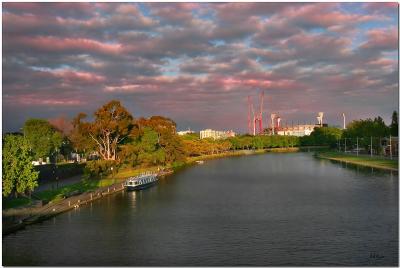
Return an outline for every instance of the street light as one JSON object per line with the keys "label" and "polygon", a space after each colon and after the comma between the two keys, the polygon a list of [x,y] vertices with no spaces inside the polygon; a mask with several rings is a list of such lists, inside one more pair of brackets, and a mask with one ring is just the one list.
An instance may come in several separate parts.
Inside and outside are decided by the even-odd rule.
{"label": "street light", "polygon": [[113,167],[111,167],[112,176],[113,182],[113,184],[115,184],[115,180],[114,176]]}

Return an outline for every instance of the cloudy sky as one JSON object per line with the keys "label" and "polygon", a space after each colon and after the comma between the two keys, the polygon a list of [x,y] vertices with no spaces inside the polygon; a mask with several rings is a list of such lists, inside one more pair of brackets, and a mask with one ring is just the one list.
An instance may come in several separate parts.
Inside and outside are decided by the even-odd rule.
{"label": "cloudy sky", "polygon": [[347,116],[347,121],[380,115],[389,123],[391,113],[398,107],[398,5],[394,3],[201,3],[25,3],[3,3],[2,19],[3,27],[3,132],[18,130],[28,117],[51,118],[62,116],[73,117],[79,112],[93,113],[95,109],[109,100],[118,99],[135,116],[165,115],[176,121],[179,129],[191,128],[197,130],[204,128],[231,129],[244,132],[247,126],[247,96],[251,94],[257,107],[257,96],[261,89],[265,91],[265,118],[273,111],[281,116],[283,122],[315,122],[318,111],[324,111],[327,123],[340,124],[343,111]]}

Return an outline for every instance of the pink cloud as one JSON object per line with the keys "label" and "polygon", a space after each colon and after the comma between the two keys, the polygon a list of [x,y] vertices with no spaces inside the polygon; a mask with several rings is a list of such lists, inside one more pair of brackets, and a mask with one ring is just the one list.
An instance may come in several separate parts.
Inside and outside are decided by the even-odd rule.
{"label": "pink cloud", "polygon": [[107,79],[103,76],[94,74],[95,73],[84,72],[80,71],[66,70],[57,70],[50,73],[59,78],[60,78],[66,82],[72,83],[79,82],[90,83],[88,84],[94,83],[98,83],[103,82]]}
{"label": "pink cloud", "polygon": [[335,3],[320,3],[318,4],[312,4],[303,6],[299,8],[292,8],[285,11],[281,15],[285,19],[291,20],[295,23],[305,24],[305,26],[324,27],[328,28],[332,27],[333,30],[338,29],[338,25],[347,25],[347,26],[369,21],[382,19],[382,17],[372,15],[350,14],[339,11],[333,10],[339,5]]}
{"label": "pink cloud", "polygon": [[397,13],[397,9],[399,6],[400,5],[396,2],[370,2],[365,4],[365,8],[369,11],[375,13],[387,13],[391,12],[393,13]]}
{"label": "pink cloud", "polygon": [[79,2],[74,2],[44,3],[39,3],[27,2],[23,3],[11,2],[3,3],[3,9],[20,12],[20,13],[33,14],[39,14],[42,16],[50,16],[54,14],[63,14],[66,16],[92,16],[95,9],[91,3]]}
{"label": "pink cloud", "polygon": [[50,52],[61,52],[75,50],[90,52],[94,51],[99,53],[108,54],[118,54],[122,49],[122,45],[118,44],[109,44],[100,42],[95,40],[83,38],[61,38],[49,36],[27,37],[20,36],[8,41],[14,42],[21,45],[39,50]]}
{"label": "pink cloud", "polygon": [[25,105],[32,105],[39,106],[37,105],[54,106],[78,106],[86,104],[86,102],[82,100],[78,99],[63,99],[58,96],[46,96],[40,95],[40,96],[33,94],[25,94],[27,95],[9,96],[4,96],[7,100],[7,102],[15,103]]}
{"label": "pink cloud", "polygon": [[392,29],[373,29],[368,31],[367,33],[368,41],[361,45],[361,48],[376,48],[386,50],[396,50],[398,47],[398,31],[394,28],[390,28]]}

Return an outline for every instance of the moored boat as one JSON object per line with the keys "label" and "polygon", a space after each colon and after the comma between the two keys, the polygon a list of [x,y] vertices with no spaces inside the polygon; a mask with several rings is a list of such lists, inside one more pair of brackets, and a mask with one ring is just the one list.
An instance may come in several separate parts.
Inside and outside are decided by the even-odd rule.
{"label": "moored boat", "polygon": [[127,190],[138,190],[146,188],[154,184],[158,181],[157,174],[148,172],[142,174],[138,176],[128,178],[125,182],[124,185],[125,186]]}

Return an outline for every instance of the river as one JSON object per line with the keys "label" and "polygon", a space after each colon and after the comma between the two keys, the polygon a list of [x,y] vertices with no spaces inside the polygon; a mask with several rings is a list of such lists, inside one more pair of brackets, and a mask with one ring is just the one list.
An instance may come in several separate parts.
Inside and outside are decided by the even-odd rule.
{"label": "river", "polygon": [[269,154],[234,157],[207,161],[202,165],[185,168],[170,176],[161,179],[154,187],[137,192],[121,192],[66,213],[3,238],[3,265],[32,266],[76,266],[218,266],[222,265],[235,266],[278,266],[282,265],[299,266],[334,266],[398,265],[398,175],[390,172],[378,172],[369,168],[361,168],[314,158],[311,153],[269,153]]}

